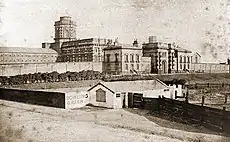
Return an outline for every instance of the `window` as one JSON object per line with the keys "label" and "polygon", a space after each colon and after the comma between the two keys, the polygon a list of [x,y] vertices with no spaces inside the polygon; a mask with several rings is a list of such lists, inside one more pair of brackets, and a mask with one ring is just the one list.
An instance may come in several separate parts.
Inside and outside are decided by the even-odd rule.
{"label": "window", "polygon": [[139,65],[138,63],[136,68],[137,68],[138,71],[139,69]]}
{"label": "window", "polygon": [[186,56],[184,56],[184,63],[186,63]]}
{"label": "window", "polygon": [[117,95],[116,93],[116,97],[120,97],[120,96],[119,92]]}
{"label": "window", "polygon": [[120,55],[116,53],[115,56],[115,62],[118,62],[118,56]]}
{"label": "window", "polygon": [[182,56],[180,56],[180,63],[182,63]]}
{"label": "window", "polygon": [[128,54],[125,54],[125,62],[126,62],[130,61],[128,59]]}
{"label": "window", "polygon": [[134,55],[132,53],[130,56],[130,62],[134,62]]}
{"label": "window", "polygon": [[136,55],[136,62],[140,62],[139,59],[139,55],[137,53]]}
{"label": "window", "polygon": [[187,60],[187,62],[190,63],[190,57],[188,55]]}
{"label": "window", "polygon": [[128,64],[125,64],[125,70],[128,70]]}
{"label": "window", "polygon": [[188,70],[190,67],[188,63],[188,65]]}
{"label": "window", "polygon": [[199,57],[195,56],[195,63],[198,63],[198,58]]}
{"label": "window", "polygon": [[180,64],[180,69],[182,69],[182,64]]}
{"label": "window", "polygon": [[100,88],[100,90],[99,88],[96,92],[96,102],[106,102],[106,92]]}
{"label": "window", "polygon": [[131,69],[134,70],[134,64],[131,64]]}
{"label": "window", "polygon": [[110,62],[110,54],[105,55],[107,56],[107,62]]}

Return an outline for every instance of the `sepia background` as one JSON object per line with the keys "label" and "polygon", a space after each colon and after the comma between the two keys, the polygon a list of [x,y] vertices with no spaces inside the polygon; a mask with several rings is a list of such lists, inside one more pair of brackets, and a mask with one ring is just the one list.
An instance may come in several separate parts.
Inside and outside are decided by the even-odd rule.
{"label": "sepia background", "polygon": [[159,40],[164,40],[175,42],[184,48],[199,52],[202,56],[202,60],[206,62],[226,62],[226,60],[229,56],[228,33],[228,17],[229,19],[227,0],[147,0],[64,0],[5,0],[1,0],[0,43],[3,46],[32,47],[41,47],[41,43],[45,41],[52,42],[52,37],[49,35],[54,35],[53,25],[54,25],[53,21],[58,20],[60,16],[69,15],[77,22],[77,38],[95,37],[112,38],[119,37],[119,42],[131,43],[135,37],[142,43],[147,40],[148,36],[152,35],[156,35]]}

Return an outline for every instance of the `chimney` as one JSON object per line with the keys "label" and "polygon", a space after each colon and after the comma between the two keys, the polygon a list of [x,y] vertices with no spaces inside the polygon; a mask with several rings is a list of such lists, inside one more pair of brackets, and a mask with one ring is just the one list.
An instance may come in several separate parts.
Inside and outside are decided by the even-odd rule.
{"label": "chimney", "polygon": [[136,38],[133,43],[134,48],[135,47],[138,47],[138,42]]}
{"label": "chimney", "polygon": [[153,43],[156,42],[156,36],[149,36],[149,43]]}
{"label": "chimney", "polygon": [[115,40],[114,45],[118,45],[119,41],[118,43],[118,36]]}

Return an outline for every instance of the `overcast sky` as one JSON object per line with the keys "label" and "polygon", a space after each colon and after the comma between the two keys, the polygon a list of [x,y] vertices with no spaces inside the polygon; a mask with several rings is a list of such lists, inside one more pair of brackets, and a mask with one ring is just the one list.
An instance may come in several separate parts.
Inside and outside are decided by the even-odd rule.
{"label": "overcast sky", "polygon": [[216,47],[213,52],[203,48],[205,43],[218,44],[224,45],[222,39],[224,32],[223,27],[225,15],[224,14],[225,0],[2,0],[1,17],[0,43],[3,45],[10,46],[41,47],[41,42],[53,42],[54,28],[54,21],[58,21],[60,16],[69,15],[77,22],[77,38],[93,37],[112,38],[119,37],[119,41],[125,43],[131,43],[135,37],[141,42],[146,41],[149,35],[157,35],[155,36],[170,38],[170,40],[175,41],[184,48],[199,52],[207,55],[209,53],[217,52]]}

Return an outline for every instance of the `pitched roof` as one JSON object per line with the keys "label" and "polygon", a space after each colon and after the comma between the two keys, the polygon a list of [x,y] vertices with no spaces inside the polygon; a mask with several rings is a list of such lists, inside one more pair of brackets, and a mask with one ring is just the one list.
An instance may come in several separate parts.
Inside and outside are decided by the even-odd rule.
{"label": "pitched roof", "polygon": [[115,92],[130,92],[139,92],[147,90],[161,89],[168,88],[168,86],[164,83],[157,79],[155,80],[145,80],[127,81],[123,81],[105,82],[100,82],[94,86],[89,89],[88,91],[92,90],[94,88],[99,85],[101,85],[108,89],[109,90],[114,93]]}
{"label": "pitched roof", "polygon": [[53,53],[51,54],[57,54],[57,52],[55,50],[46,48],[31,48],[15,47],[0,47],[0,53],[38,53],[49,54]]}

